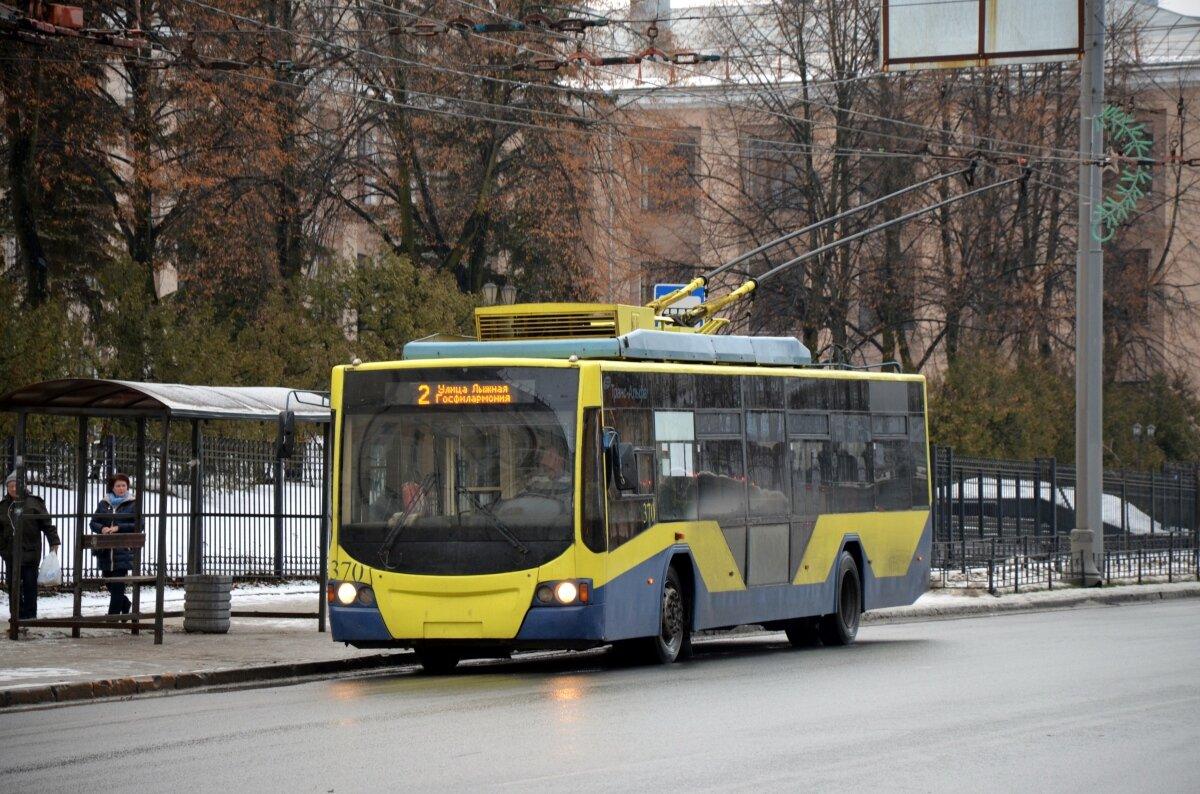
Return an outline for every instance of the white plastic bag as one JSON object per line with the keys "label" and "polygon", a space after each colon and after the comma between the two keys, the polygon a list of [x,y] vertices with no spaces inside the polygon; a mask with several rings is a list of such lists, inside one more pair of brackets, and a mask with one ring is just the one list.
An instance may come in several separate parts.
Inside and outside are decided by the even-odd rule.
{"label": "white plastic bag", "polygon": [[57,552],[49,552],[42,559],[38,570],[37,581],[38,585],[45,586],[56,586],[62,584],[61,563]]}

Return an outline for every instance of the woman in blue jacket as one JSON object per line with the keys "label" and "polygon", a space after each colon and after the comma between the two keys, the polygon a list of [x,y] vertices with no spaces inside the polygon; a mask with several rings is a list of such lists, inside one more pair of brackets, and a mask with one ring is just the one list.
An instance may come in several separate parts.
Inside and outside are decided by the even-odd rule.
{"label": "woman in blue jacket", "polygon": [[[130,478],[122,473],[116,473],[108,479],[106,496],[99,503],[90,524],[93,534],[133,533],[137,532],[137,503],[130,488]],[[95,550],[98,563],[104,577],[127,577],[133,567],[133,553],[131,549]],[[125,594],[126,586],[124,582],[109,582],[106,586],[110,594],[109,614],[126,614],[130,612],[131,602]]]}

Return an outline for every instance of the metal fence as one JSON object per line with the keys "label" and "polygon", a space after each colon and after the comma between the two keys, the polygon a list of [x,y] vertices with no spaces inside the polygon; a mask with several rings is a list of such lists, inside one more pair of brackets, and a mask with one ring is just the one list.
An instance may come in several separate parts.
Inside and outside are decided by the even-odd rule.
{"label": "metal fence", "polygon": [[[194,459],[188,442],[172,442],[168,451],[168,491],[164,498],[158,491],[160,442],[147,441],[146,487],[139,494],[147,542],[140,573],[155,575],[160,510],[167,510],[167,576],[175,579],[188,573],[189,541],[200,527],[199,571],[248,577],[317,577],[322,562],[319,558],[324,458],[323,442],[320,437],[298,444],[292,457],[277,462],[275,443],[206,436],[199,456]],[[29,490],[43,499],[61,537],[64,584],[74,582],[74,547],[77,522],[76,445],[65,440],[27,440],[26,473]],[[104,495],[106,478],[116,470],[132,474],[136,468],[136,440],[109,435],[88,446],[86,510],[92,511]],[[100,575],[93,556],[85,552],[82,569],[84,579]],[[5,446],[7,472],[13,463],[11,438]]]}
{"label": "metal fence", "polygon": [[[1072,579],[1072,571],[1077,571],[1079,560],[1072,556],[1068,539],[1062,534],[1051,537],[1002,540],[935,541],[933,550],[931,585],[936,588],[964,588],[985,589],[992,593],[1055,588]],[[1140,584],[1149,581],[1200,581],[1200,544],[1195,531],[1189,534],[1172,533],[1155,536],[1134,536],[1112,539],[1106,544],[1101,571],[1106,584]]]}
{"label": "metal fence", "polygon": [[[1029,461],[991,460],[956,456],[948,447],[934,447],[934,543],[932,559],[934,587],[981,587],[993,592],[1038,587],[1051,588],[1071,577],[1072,565],[1068,535],[1075,525],[1075,468],[1048,458]],[[1105,539],[1103,571],[1106,581],[1139,582],[1152,578],[1170,581],[1180,578],[1200,578],[1200,512],[1196,467],[1170,466],[1159,472],[1104,471],[1102,511]]]}
{"label": "metal fence", "polygon": [[[934,471],[934,539],[941,542],[997,539],[1050,538],[1070,532],[1075,523],[1075,467],[1059,464],[1053,458],[1030,461],[990,460],[956,456],[950,448],[935,447],[933,451]],[[1197,527],[1197,479],[1195,467],[1169,467],[1159,472],[1104,471],[1103,523],[1106,537],[1131,537],[1193,533]]]}

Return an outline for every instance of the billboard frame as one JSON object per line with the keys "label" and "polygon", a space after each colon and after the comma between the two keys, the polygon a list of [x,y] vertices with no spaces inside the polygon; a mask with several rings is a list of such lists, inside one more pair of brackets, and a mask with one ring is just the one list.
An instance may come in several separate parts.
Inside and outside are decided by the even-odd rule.
{"label": "billboard frame", "polygon": [[941,64],[954,67],[971,66],[986,66],[1001,60],[1010,63],[1016,59],[1073,56],[1080,60],[1084,52],[1084,0],[1077,0],[1078,37],[1076,47],[1033,50],[1010,50],[991,52],[986,51],[988,4],[997,0],[978,0],[978,31],[976,51],[943,55],[917,56],[898,58],[890,58],[890,0],[881,0],[882,61],[881,66],[882,71],[900,70],[915,68],[928,64],[931,69]]}

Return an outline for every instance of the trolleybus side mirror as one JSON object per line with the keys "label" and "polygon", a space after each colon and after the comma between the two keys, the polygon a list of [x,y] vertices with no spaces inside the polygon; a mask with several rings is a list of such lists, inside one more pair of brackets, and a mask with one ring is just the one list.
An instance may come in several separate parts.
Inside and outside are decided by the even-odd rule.
{"label": "trolleybus side mirror", "polygon": [[610,427],[605,427],[603,436],[605,455],[612,474],[614,483],[618,490],[623,492],[636,491],[638,487],[637,463],[633,444],[620,441],[618,432]]}

